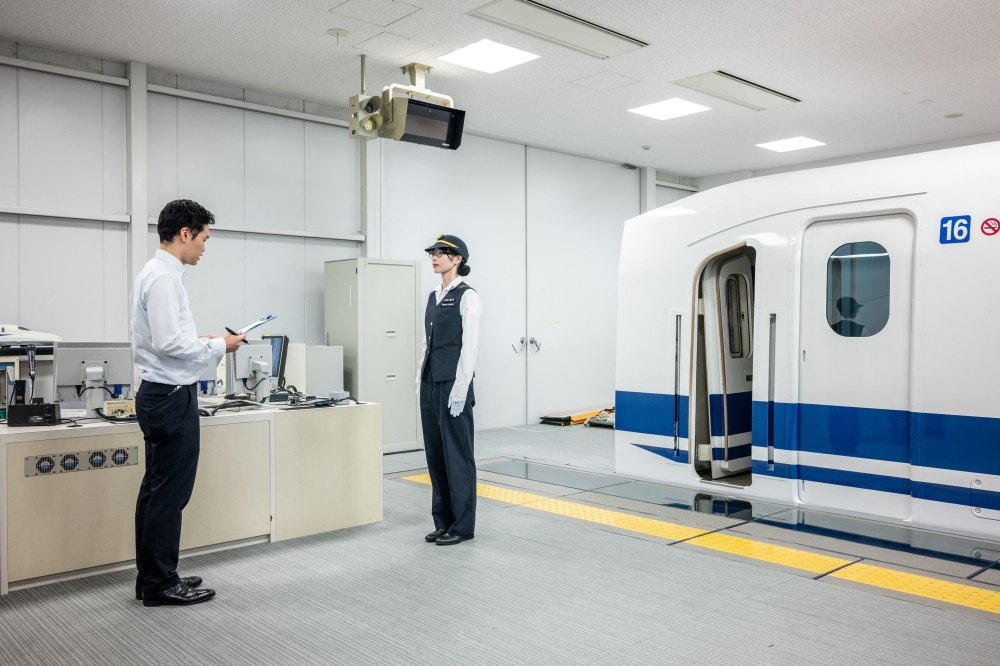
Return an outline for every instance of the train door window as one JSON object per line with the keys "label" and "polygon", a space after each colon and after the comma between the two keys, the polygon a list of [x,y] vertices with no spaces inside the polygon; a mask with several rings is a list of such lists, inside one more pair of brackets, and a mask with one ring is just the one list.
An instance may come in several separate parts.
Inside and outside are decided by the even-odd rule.
{"label": "train door window", "polygon": [[887,325],[890,309],[890,257],[885,248],[877,242],[857,242],[840,245],[829,258],[827,268],[827,321],[834,332],[845,337],[870,337],[880,332]]}
{"label": "train door window", "polygon": [[751,347],[751,320],[749,314],[748,286],[745,277],[740,274],[734,274],[727,277],[725,289],[726,299],[729,356],[733,358],[743,358],[749,355]]}

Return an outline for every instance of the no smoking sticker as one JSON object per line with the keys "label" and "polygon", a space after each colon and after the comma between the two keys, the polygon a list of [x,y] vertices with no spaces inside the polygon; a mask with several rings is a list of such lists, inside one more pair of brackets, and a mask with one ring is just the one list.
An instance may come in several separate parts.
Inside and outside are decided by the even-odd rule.
{"label": "no smoking sticker", "polygon": [[981,226],[982,233],[988,236],[996,235],[1000,230],[1000,220],[993,218],[989,218],[984,221]]}

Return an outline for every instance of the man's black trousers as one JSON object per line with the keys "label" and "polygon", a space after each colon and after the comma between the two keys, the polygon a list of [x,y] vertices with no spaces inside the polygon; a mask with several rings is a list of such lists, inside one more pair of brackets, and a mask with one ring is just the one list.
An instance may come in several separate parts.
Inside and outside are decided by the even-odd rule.
{"label": "man's black trousers", "polygon": [[180,386],[143,382],[136,396],[136,410],[139,424],[145,438],[145,471],[138,497],[136,511],[136,560],[138,572],[137,588],[147,592],[161,592],[179,583],[177,571],[182,513],[191,496],[195,480],[200,448],[200,428],[196,384]]}
{"label": "man's black trousers", "polygon": [[420,405],[425,451],[432,484],[432,511],[435,527],[459,536],[474,535],[476,503],[476,468],[474,456],[474,426],[472,409],[475,403],[473,388],[470,384],[464,410],[458,417],[451,416],[447,401],[455,381],[431,382],[427,372],[421,384]]}

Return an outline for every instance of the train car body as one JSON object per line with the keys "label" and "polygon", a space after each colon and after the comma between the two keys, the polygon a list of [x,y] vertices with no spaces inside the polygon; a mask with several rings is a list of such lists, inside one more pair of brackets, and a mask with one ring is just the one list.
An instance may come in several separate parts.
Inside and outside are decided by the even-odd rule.
{"label": "train car body", "polygon": [[627,221],[620,260],[616,373],[616,470],[622,474],[716,494],[720,493],[1000,541],[1000,242],[1000,143],[990,143],[746,180],[705,191]]}

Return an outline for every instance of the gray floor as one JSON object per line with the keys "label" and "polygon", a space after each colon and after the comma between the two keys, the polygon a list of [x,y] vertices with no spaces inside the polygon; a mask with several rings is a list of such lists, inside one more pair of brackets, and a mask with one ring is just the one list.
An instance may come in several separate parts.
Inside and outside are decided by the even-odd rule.
{"label": "gray floor", "polygon": [[[601,527],[490,500],[480,499],[476,540],[445,549],[421,541],[429,528],[429,487],[397,479],[385,480],[385,519],[383,523],[286,542],[261,545],[184,559],[181,572],[202,574],[220,593],[213,602],[189,608],[146,609],[130,598],[132,574],[126,571],[16,592],[0,599],[0,664],[547,664],[796,664],[996,664],[1000,648],[1000,626],[986,617],[890,597],[618,533]],[[554,430],[519,448],[508,433],[480,433],[481,455],[493,457],[503,447],[507,455],[546,456],[571,442]],[[576,436],[590,438],[574,460],[601,456],[609,436],[580,430]]]}
{"label": "gray floor", "polygon": [[[481,431],[476,433],[475,450],[476,460],[482,460],[499,457],[523,459],[552,464],[565,465],[604,472],[614,472],[614,433],[613,429],[581,426],[550,426],[541,424]],[[390,473],[425,467],[426,463],[423,451],[385,456],[385,473]]]}

